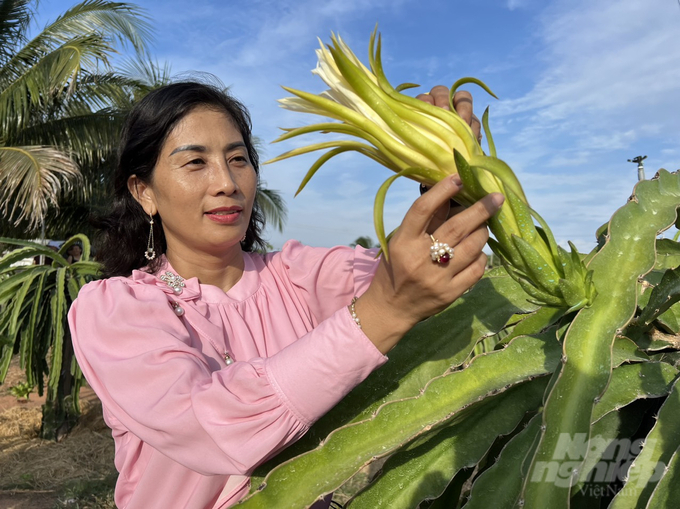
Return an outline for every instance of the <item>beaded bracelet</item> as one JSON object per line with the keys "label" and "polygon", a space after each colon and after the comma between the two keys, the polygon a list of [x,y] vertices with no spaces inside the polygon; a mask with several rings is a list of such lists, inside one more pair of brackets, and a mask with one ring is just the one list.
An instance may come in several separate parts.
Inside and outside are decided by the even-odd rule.
{"label": "beaded bracelet", "polygon": [[353,320],[354,320],[357,325],[359,329],[362,329],[361,323],[359,317],[358,317],[356,312],[355,305],[358,299],[358,297],[354,296],[349,307],[349,310]]}

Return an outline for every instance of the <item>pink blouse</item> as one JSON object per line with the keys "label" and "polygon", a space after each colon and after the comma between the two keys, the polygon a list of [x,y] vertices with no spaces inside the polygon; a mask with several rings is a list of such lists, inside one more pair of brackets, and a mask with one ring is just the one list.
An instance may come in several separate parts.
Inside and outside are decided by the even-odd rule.
{"label": "pink blouse", "polygon": [[[103,403],[104,417],[115,438],[115,463],[119,473],[114,500],[120,509],[181,508],[224,508],[233,505],[248,492],[249,474],[253,468],[302,436],[310,426],[386,360],[352,320],[347,308],[353,296],[365,292],[376,268],[375,252],[345,247],[315,249],[290,240],[281,252],[263,255],[244,253],[245,269],[241,280],[226,293],[218,287],[200,284],[196,278],[188,279],[178,295],[161,277],[167,271],[174,273],[167,261],[157,275],[135,270],[130,278],[118,277],[91,282],[82,289],[68,314],[76,356],[86,378]],[[225,364],[225,351],[235,362]]]}

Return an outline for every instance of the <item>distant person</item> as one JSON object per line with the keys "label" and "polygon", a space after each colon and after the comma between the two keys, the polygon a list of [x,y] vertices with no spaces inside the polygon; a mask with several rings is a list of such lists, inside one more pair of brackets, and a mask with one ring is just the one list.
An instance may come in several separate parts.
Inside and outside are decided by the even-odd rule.
{"label": "distant person", "polygon": [[78,243],[71,246],[67,251],[66,261],[70,264],[81,260],[82,254],[82,246]]}

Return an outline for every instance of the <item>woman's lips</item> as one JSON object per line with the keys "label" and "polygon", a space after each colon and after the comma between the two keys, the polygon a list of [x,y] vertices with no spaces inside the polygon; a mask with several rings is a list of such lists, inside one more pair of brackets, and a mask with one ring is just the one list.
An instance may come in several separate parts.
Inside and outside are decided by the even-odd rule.
{"label": "woman's lips", "polygon": [[219,224],[232,224],[236,222],[240,219],[243,210],[224,210],[222,211],[214,211],[206,212],[205,214],[210,220]]}

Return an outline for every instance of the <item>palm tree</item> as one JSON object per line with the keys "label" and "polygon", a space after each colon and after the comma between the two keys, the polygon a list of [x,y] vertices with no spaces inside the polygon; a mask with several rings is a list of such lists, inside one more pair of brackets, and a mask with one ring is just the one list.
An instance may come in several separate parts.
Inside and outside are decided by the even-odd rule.
{"label": "palm tree", "polygon": [[130,87],[135,86],[129,79],[114,72],[110,60],[118,44],[130,44],[137,54],[144,54],[151,29],[137,6],[103,0],[87,0],[72,7],[34,36],[29,38],[29,27],[36,17],[37,0],[0,0],[0,209],[4,217],[1,234],[7,236],[23,236],[34,234],[58,209],[58,201],[67,194],[86,197],[98,191],[98,183],[117,142],[122,107],[130,104]]}
{"label": "palm tree", "polygon": [[258,184],[256,197],[266,221],[271,224],[282,233],[287,217],[287,211],[285,202],[279,191],[263,187],[267,184],[261,181]]}
{"label": "palm tree", "polygon": [[[41,227],[51,238],[64,238],[76,232],[93,234],[87,219],[94,212],[101,211],[107,204],[115,151],[123,118],[133,104],[151,90],[171,81],[169,64],[162,67],[148,59],[145,46],[150,37],[150,28],[140,10],[132,5],[99,0],[87,0],[69,9],[34,37],[29,38],[28,30],[36,15],[37,0],[0,0],[0,211],[5,219],[0,225],[0,237],[33,238]],[[269,223],[282,231],[286,216],[285,204],[279,193],[260,185],[258,189],[258,200]],[[133,46],[137,58],[115,72],[109,60],[118,42]]]}
{"label": "palm tree", "polygon": [[[266,183],[259,179],[256,194],[256,199],[265,218],[267,223],[272,224],[279,232],[283,232],[284,227],[287,219],[287,208],[284,199],[278,190],[270,189],[266,187]],[[253,139],[254,146],[262,160],[263,146],[263,141],[256,135]]]}
{"label": "palm tree", "polygon": [[355,241],[350,244],[351,247],[355,247],[358,245],[368,249],[376,247],[379,247],[379,245],[374,244],[372,239],[368,236],[361,236],[354,240]]}
{"label": "palm tree", "polygon": [[[29,27],[36,17],[37,0],[0,0],[0,210],[4,219],[0,224],[0,235],[26,238],[48,223],[58,223],[53,216],[62,198],[91,198],[101,192],[110,158],[116,145],[122,113],[132,102],[130,91],[134,83],[113,71],[109,60],[118,44],[130,44],[137,54],[143,54],[150,31],[138,8],[129,5],[101,0],[87,0],[72,7],[34,36],[30,36]],[[50,375],[47,403],[43,409],[43,435],[55,437],[69,428],[78,416],[77,399],[69,405],[69,394],[77,393],[80,375],[72,355],[72,346],[64,318],[68,303],[74,299],[80,286],[96,275],[96,263],[68,265],[60,254],[56,255],[44,247],[11,239],[2,239],[8,245],[25,245],[24,249],[11,252],[0,261],[0,277],[4,290],[0,291],[0,382],[4,377],[9,359],[20,351],[28,382],[38,380],[39,390],[45,373]],[[52,265],[13,269],[8,261],[33,254],[49,255],[55,261]],[[76,236],[70,242],[82,241],[86,245],[86,237]]]}

